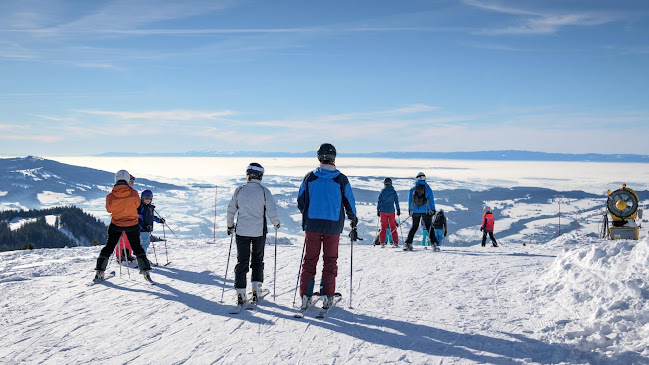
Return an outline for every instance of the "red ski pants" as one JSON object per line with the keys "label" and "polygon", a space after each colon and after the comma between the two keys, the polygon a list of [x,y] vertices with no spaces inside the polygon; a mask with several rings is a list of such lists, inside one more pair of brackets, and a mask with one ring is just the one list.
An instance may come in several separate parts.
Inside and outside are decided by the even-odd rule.
{"label": "red ski pants", "polygon": [[388,213],[380,212],[381,229],[379,235],[379,242],[384,243],[386,242],[386,232],[389,225],[392,237],[392,243],[398,244],[398,233],[396,229],[395,213]]}
{"label": "red ski pants", "polygon": [[340,234],[327,234],[311,232],[305,232],[305,251],[300,278],[300,295],[307,295],[310,286],[316,275],[316,268],[320,254],[320,250],[322,247],[323,255],[322,290],[322,295],[334,295],[335,291],[335,283],[337,275],[337,264],[339,240]]}

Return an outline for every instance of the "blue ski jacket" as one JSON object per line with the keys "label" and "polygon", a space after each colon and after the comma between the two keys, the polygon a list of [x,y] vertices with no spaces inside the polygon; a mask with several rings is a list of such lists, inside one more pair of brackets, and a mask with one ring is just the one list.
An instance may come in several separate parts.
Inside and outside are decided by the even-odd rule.
{"label": "blue ski jacket", "polygon": [[147,204],[141,203],[138,209],[138,222],[141,232],[151,232],[153,229],[153,222],[161,223],[160,222],[159,218],[154,215],[154,211],[155,207],[153,204]]}
{"label": "blue ski jacket", "polygon": [[[408,209],[414,213],[429,213],[435,211],[434,195],[432,190],[425,181],[421,180],[417,180],[414,187],[410,189],[409,194],[409,198]],[[419,206],[414,205],[412,201],[413,199],[413,194],[414,190],[417,185],[425,185],[425,196],[428,200],[426,204]]]}
{"label": "blue ski jacket", "polygon": [[388,213],[395,213],[395,207],[396,205],[396,210],[400,210],[398,197],[396,191],[392,185],[386,185],[381,191],[378,198],[377,209],[379,212]]}
{"label": "blue ski jacket", "polygon": [[324,165],[310,172],[305,176],[298,192],[297,202],[298,208],[302,214],[302,227],[304,231],[328,234],[339,234],[343,232],[345,213],[350,220],[356,220],[355,199],[347,177],[332,166]]}

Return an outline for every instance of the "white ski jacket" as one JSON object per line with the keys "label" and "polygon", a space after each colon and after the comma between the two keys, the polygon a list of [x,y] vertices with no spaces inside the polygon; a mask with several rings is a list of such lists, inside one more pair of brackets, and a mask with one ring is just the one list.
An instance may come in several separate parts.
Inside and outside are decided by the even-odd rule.
{"label": "white ski jacket", "polygon": [[261,237],[264,233],[265,213],[274,226],[280,223],[278,216],[275,202],[273,197],[269,190],[262,185],[260,180],[252,179],[244,185],[237,188],[234,193],[227,210],[227,224],[229,228],[235,225],[234,218],[238,211],[238,216],[236,226],[236,234],[241,236],[256,237]]}

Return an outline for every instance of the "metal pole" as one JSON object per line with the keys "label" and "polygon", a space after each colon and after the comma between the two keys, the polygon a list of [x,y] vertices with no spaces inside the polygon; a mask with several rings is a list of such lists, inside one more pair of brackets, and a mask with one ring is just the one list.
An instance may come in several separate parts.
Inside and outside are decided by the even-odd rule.
{"label": "metal pole", "polygon": [[157,255],[154,242],[152,240],[152,233],[150,232],[149,231],[150,235],[150,241],[153,247],[155,259],[156,259],[156,266],[158,266],[159,265],[157,257]]}
{"label": "metal pole", "polygon": [[353,309],[352,304],[353,284],[353,253],[354,239],[350,237],[351,242],[350,263],[350,296],[348,309]]}
{"label": "metal pole", "polygon": [[215,201],[214,226],[213,233],[214,231],[213,242],[214,243],[216,243],[216,229],[217,211],[217,200],[218,186],[216,186],[215,191]]}
{"label": "metal pole", "polygon": [[275,230],[275,243],[274,262],[274,270],[273,289],[273,299],[277,298],[276,297],[276,283],[277,263],[277,235],[278,231],[276,227]]}
{"label": "metal pole", "polygon": [[[125,241],[126,243],[126,238],[124,238],[123,243],[123,253],[125,260],[126,261],[124,261],[127,268],[127,273],[130,280],[130,268],[128,264],[128,258],[129,258],[127,253],[126,246]],[[124,231],[122,234],[122,237],[126,236],[125,235]]]}
{"label": "metal pole", "polygon": [[306,232],[305,234],[305,238],[300,263],[298,272],[296,285],[295,289],[293,302],[293,306],[295,306],[296,295],[299,284],[299,280],[301,271],[302,264],[305,252],[306,242]]}
{"label": "metal pole", "polygon": [[229,264],[231,253],[232,244],[234,236],[234,233],[232,233],[231,238],[230,245],[227,262],[226,265],[226,270],[225,272],[223,285],[222,296],[220,302],[221,303],[223,303],[223,300],[226,283],[228,270],[229,270]]}
{"label": "metal pole", "polygon": [[163,238],[165,246],[165,251],[167,263],[163,266],[167,266],[170,262],[168,258],[167,242],[166,238],[166,234],[165,229],[163,224]]}
{"label": "metal pole", "polygon": [[558,216],[559,225],[558,230],[558,234],[560,237],[561,233],[561,224],[560,220],[561,216],[560,203],[560,192],[558,195],[558,207],[559,211]]}

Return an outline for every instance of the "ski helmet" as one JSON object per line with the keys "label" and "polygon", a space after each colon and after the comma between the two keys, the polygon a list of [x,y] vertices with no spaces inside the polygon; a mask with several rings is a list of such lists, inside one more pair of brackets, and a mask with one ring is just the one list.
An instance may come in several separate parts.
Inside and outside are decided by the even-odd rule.
{"label": "ski helmet", "polygon": [[391,178],[388,177],[384,179],[384,185],[391,185],[392,183],[392,182]]}
{"label": "ski helmet", "polygon": [[483,210],[484,213],[490,212],[491,210],[492,209],[488,206],[485,206]]}
{"label": "ski helmet", "polygon": [[141,194],[141,199],[148,198],[153,198],[153,194],[151,190],[144,190]]}
{"label": "ski helmet", "polygon": [[439,209],[438,212],[440,215],[444,215],[444,210],[443,209]]}
{"label": "ski helmet", "polygon": [[264,168],[258,163],[253,162],[248,165],[246,172],[247,175],[252,179],[262,180],[262,179],[264,172]]}
{"label": "ski helmet", "polygon": [[125,181],[123,182],[128,182],[130,179],[131,175],[125,170],[119,170],[115,175],[115,183],[116,183],[121,180]]}
{"label": "ski helmet", "polygon": [[328,143],[322,143],[318,149],[317,154],[318,160],[322,163],[335,163],[336,151],[335,147],[332,144]]}
{"label": "ski helmet", "polygon": [[426,177],[424,173],[423,172],[419,172],[416,176],[417,181],[418,180],[422,180],[425,181],[426,179]]}

